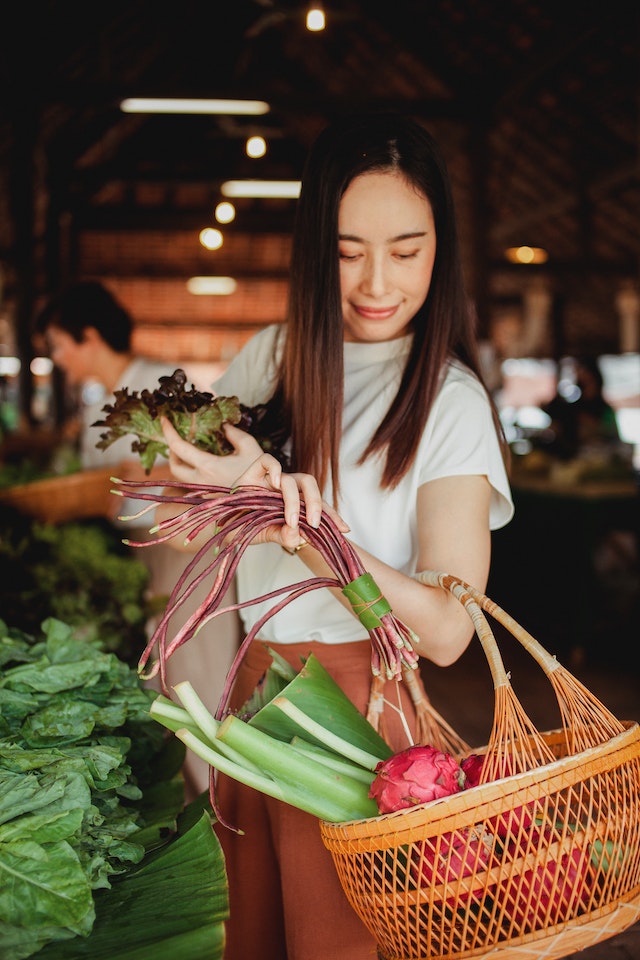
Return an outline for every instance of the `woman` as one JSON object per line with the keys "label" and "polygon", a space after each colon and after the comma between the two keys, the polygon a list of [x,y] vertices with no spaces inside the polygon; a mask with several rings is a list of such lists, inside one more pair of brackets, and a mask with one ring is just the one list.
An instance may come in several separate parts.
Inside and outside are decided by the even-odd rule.
{"label": "woman", "polygon": [[[297,524],[301,497],[312,526],[324,508],[332,510],[398,618],[417,633],[417,652],[440,666],[454,663],[473,636],[469,617],[456,600],[413,579],[423,568],[450,572],[484,590],[490,565],[490,531],[508,523],[513,512],[497,416],[479,375],[473,317],[465,295],[448,174],[433,138],[416,122],[396,115],[341,120],[323,132],[313,147],[304,171],[293,242],[288,323],[263,330],[248,343],[214,386],[218,395],[236,395],[247,405],[266,401],[289,433],[292,473],[283,473],[277,460],[260,452],[254,439],[233,426],[226,429],[234,453],[219,459],[195,449],[166,424],[172,472],[177,480],[223,485],[258,483],[282,489],[287,524],[267,529],[242,557],[237,579],[239,600],[253,599],[286,583],[330,573],[318,552],[301,538]],[[219,827],[230,885],[230,919],[227,932],[226,960],[317,960],[371,960],[376,945],[346,901],[314,818],[220,777],[220,809],[244,834]],[[313,651],[362,712],[366,711],[371,675],[369,636],[347,604],[327,590],[312,590],[266,622],[260,636],[297,667]],[[269,661],[260,642],[253,644],[236,682],[234,707],[246,700]],[[394,711],[387,710],[388,740],[395,750],[408,746]],[[242,610],[247,630],[270,605],[264,602]],[[402,689],[405,714],[411,720],[413,707]]]}

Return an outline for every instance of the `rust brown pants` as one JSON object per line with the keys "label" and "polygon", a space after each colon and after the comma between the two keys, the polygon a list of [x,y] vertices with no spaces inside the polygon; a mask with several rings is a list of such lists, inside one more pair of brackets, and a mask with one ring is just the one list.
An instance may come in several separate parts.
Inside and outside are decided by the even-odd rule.
{"label": "rust brown pants", "polygon": [[[317,818],[271,798],[221,775],[218,784],[218,802],[222,818],[244,831],[242,836],[219,824],[215,828],[224,850],[230,895],[230,914],[224,960],[375,960],[378,951],[374,940],[346,899],[329,853],[323,845]],[[369,639],[365,641],[333,646],[314,642],[272,646],[298,670],[304,658],[313,653],[364,715],[366,711],[371,681]],[[237,677],[232,704],[237,709],[249,697],[271,660],[261,641],[253,643]],[[410,745],[395,711],[385,710],[386,737],[395,751]],[[389,682],[384,696],[394,704],[401,694],[406,720],[413,732],[414,709],[403,685]]]}

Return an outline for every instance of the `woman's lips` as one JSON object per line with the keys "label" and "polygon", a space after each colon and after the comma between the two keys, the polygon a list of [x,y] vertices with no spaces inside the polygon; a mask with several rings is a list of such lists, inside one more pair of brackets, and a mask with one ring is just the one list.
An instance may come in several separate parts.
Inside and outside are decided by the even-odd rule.
{"label": "woman's lips", "polygon": [[354,304],[353,308],[358,315],[365,319],[374,320],[385,320],[391,318],[396,312],[398,308],[397,305],[384,308],[373,308]]}

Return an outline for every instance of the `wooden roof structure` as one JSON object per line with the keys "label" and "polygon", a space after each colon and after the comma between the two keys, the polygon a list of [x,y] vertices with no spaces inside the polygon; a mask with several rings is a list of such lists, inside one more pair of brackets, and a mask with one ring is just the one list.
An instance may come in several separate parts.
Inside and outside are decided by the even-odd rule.
{"label": "wooden roof structure", "polygon": [[[598,347],[616,349],[615,290],[637,284],[640,262],[640,6],[616,0],[554,0],[401,0],[376,4],[362,0],[326,0],[327,29],[315,34],[305,30],[306,0],[218,0],[165,5],[145,0],[94,5],[55,0],[25,1],[4,15],[0,78],[0,265],[4,300],[15,305],[19,323],[26,323],[37,301],[74,271],[74,253],[83,231],[136,232],[199,229],[210,215],[222,182],[230,177],[298,178],[309,145],[328,120],[348,110],[402,109],[423,122],[441,142],[451,170],[468,280],[482,316],[517,295],[527,269],[507,263],[504,249],[525,244],[546,248],[550,258],[541,270],[560,298],[596,308],[603,324]],[[272,106],[263,117],[138,115],[122,113],[118,104],[125,96],[166,96],[260,98]],[[254,238],[289,234],[295,201],[240,201],[233,231]],[[241,274],[286,283],[286,270],[266,267],[249,256],[235,265]],[[269,141],[267,156],[257,161],[246,158],[243,144],[250,133],[262,133]],[[131,276],[167,273],[148,256],[121,268]]]}

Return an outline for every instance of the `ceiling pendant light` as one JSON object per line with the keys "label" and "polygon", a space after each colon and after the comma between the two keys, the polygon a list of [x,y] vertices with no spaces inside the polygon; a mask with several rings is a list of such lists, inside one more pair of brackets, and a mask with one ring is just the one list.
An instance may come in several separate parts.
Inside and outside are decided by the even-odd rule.
{"label": "ceiling pendant light", "polygon": [[209,99],[173,98],[137,98],[133,97],[122,100],[119,108],[125,113],[193,114],[252,115],[262,115],[270,112],[270,106],[267,102],[259,100]]}
{"label": "ceiling pendant light", "polygon": [[248,138],[245,145],[245,151],[248,156],[255,159],[262,157],[267,153],[267,145],[265,139],[259,135],[253,135]]}
{"label": "ceiling pendant light", "polygon": [[312,32],[318,32],[324,30],[326,25],[324,9],[320,3],[311,2],[306,15],[306,29]]}

